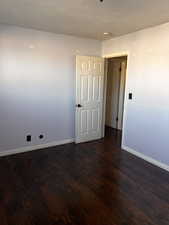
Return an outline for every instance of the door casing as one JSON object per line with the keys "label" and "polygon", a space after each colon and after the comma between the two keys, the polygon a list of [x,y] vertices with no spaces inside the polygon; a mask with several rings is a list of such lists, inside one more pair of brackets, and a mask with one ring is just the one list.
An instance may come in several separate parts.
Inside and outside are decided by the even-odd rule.
{"label": "door casing", "polygon": [[124,136],[126,125],[126,113],[127,109],[128,95],[129,92],[128,87],[128,68],[130,57],[130,52],[126,51],[127,52],[121,52],[115,53],[104,55],[103,56],[105,60],[105,67],[104,84],[104,88],[103,105],[103,111],[102,128],[102,137],[106,136],[105,135],[105,128],[106,110],[106,101],[107,85],[107,81],[108,63],[108,59],[111,58],[121,57],[126,56],[127,58],[126,78],[125,83],[125,90],[123,114],[122,132],[122,138],[121,147],[124,146]]}

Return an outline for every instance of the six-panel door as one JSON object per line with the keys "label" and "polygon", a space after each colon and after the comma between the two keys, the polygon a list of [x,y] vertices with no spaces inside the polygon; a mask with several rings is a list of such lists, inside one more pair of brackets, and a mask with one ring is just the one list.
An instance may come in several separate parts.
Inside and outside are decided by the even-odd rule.
{"label": "six-panel door", "polygon": [[103,103],[103,94],[104,72],[104,59],[100,57],[86,56],[77,56],[76,59],[76,143],[84,142],[94,140],[101,138],[101,133]]}

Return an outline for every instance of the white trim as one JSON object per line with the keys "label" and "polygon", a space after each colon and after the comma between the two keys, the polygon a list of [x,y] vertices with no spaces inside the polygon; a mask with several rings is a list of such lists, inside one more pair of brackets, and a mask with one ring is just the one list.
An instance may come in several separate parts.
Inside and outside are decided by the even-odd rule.
{"label": "white trim", "polygon": [[106,137],[105,136],[105,129],[106,113],[106,104],[107,88],[107,81],[108,65],[108,60],[109,59],[105,58],[104,63],[105,64],[104,67],[104,74],[105,72],[104,77],[104,85],[103,89],[104,87],[103,96],[103,107],[102,122],[102,138]]}
{"label": "white trim", "polygon": [[102,57],[105,58],[112,58],[119,57],[128,56],[129,55],[129,51],[125,51],[123,52],[115,53],[103,55]]}
{"label": "white trim", "polygon": [[126,127],[127,113],[128,96],[129,90],[128,84],[129,76],[129,66],[130,58],[130,54],[128,51],[127,56],[127,66],[126,70],[125,85],[125,92],[124,101],[123,116],[122,132],[122,139],[121,146],[123,146],[124,140],[124,135]]}
{"label": "white trim", "polygon": [[66,144],[75,142],[74,141],[74,138],[71,139],[67,139],[59,141],[56,141],[52,142],[39,145],[32,146],[28,146],[16,149],[14,149],[3,151],[0,152],[0,157],[10,155],[26,152],[36,150],[42,149],[50,147],[54,147],[54,146]]}
{"label": "white trim", "polygon": [[124,145],[122,145],[122,149],[142,159],[152,164],[165,170],[169,172],[169,166],[161,162],[154,159],[139,152],[137,152],[137,151],[130,148]]}

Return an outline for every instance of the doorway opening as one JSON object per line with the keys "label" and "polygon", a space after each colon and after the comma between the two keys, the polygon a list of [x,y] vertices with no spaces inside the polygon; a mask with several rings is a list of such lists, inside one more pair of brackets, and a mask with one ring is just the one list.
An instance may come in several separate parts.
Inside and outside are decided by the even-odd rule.
{"label": "doorway opening", "polygon": [[125,90],[126,78],[127,60],[127,56],[123,56],[119,57],[107,58],[107,74],[106,91],[105,95],[106,95],[105,116],[105,135],[109,135],[110,133],[111,132],[116,133],[119,137],[121,142],[122,131],[123,129],[123,119]]}

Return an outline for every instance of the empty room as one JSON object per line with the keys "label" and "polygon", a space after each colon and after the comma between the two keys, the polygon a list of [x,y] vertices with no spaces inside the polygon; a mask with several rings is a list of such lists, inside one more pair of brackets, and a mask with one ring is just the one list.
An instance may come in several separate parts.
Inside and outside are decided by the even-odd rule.
{"label": "empty room", "polygon": [[0,225],[169,225],[169,0],[148,0],[75,0],[69,1],[45,0],[1,0],[0,5]]}

